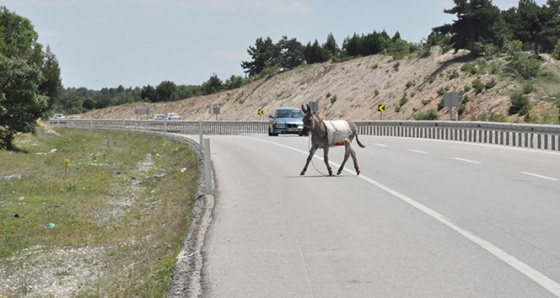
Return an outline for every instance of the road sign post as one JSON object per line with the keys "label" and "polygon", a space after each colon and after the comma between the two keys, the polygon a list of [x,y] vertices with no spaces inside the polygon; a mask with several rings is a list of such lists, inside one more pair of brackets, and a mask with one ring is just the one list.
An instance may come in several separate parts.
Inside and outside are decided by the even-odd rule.
{"label": "road sign post", "polygon": [[385,104],[379,104],[377,109],[380,113],[380,120],[383,120],[383,114],[385,111]]}
{"label": "road sign post", "polygon": [[456,92],[448,92],[444,94],[444,105],[445,107],[449,107],[450,119],[451,122],[453,119],[453,107],[458,107],[459,105],[459,94]]}

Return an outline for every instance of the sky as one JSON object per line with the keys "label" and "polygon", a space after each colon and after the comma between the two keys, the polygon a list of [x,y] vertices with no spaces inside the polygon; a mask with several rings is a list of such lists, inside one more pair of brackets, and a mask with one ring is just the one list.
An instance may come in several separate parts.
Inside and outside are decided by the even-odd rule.
{"label": "sky", "polygon": [[[344,40],[356,33],[360,35],[384,30],[392,37],[397,31],[405,41],[417,43],[428,37],[432,28],[453,22],[455,16],[442,12],[455,6],[452,0],[353,0],[345,1],[323,0],[0,0],[0,5],[30,20],[39,36],[39,41],[45,48],[48,44],[59,62],[63,86],[98,90],[102,88],[158,86],[162,81],[171,81],[178,85],[200,85],[216,74],[223,82],[233,75],[246,76],[240,62],[252,60],[247,51],[258,39],[270,37],[275,43],[285,35],[290,39],[294,38],[305,45],[316,40],[322,45],[331,32],[340,48]],[[504,10],[517,5],[519,0],[493,0],[493,4]],[[537,0],[537,4],[544,5],[547,0]]]}

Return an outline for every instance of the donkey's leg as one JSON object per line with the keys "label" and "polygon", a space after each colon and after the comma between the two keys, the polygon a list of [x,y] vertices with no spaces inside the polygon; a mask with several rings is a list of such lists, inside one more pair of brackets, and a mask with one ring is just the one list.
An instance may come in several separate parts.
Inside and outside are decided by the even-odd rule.
{"label": "donkey's leg", "polygon": [[328,156],[329,148],[329,147],[327,146],[323,148],[324,154],[324,162],[327,168],[330,177],[331,175],[332,177],[332,170],[329,164]]}
{"label": "donkey's leg", "polygon": [[309,164],[315,153],[317,149],[317,148],[313,146],[310,150],[306,163],[303,169],[300,174],[301,175],[305,175],[305,173],[307,170]]}
{"label": "donkey's leg", "polygon": [[350,145],[351,144],[347,143],[345,145],[345,152],[343,161],[337,173],[337,175],[340,175],[349,157],[350,153],[352,149],[351,150]]}
{"label": "donkey's leg", "polygon": [[351,148],[350,149],[350,153],[352,157],[354,165],[354,167],[358,176],[360,173],[359,167],[355,151]]}

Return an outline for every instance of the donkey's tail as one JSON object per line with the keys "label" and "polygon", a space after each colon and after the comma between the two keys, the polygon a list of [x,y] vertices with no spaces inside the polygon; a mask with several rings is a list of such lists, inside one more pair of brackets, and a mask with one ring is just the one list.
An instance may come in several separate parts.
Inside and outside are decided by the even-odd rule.
{"label": "donkey's tail", "polygon": [[364,145],[359,141],[358,134],[356,134],[356,141],[361,148],[365,148],[365,145]]}

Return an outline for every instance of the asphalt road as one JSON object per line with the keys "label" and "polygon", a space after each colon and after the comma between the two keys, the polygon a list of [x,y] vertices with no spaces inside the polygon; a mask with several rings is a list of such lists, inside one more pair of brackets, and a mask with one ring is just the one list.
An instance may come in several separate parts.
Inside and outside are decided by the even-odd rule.
{"label": "asphalt road", "polygon": [[[306,160],[309,138],[293,136],[268,137],[260,135],[210,136],[216,188],[213,218],[203,249],[202,290],[206,297],[560,297],[560,154],[495,146],[414,139],[360,136],[364,149],[353,143],[361,168],[361,176],[356,176],[350,160],[340,176],[327,177],[320,149],[304,177],[299,175]],[[335,174],[343,155],[343,148],[332,148],[330,157]]]}

